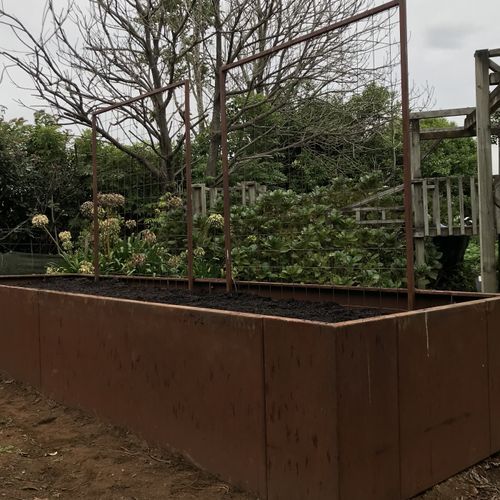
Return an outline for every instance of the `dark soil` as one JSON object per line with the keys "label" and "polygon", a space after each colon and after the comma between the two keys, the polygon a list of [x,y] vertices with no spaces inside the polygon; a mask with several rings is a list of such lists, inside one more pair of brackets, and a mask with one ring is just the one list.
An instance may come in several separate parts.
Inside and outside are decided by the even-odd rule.
{"label": "dark soil", "polygon": [[383,314],[379,309],[351,308],[340,305],[334,302],[322,302],[289,300],[283,299],[277,300],[246,293],[226,293],[218,291],[197,291],[191,292],[187,290],[167,288],[165,284],[158,283],[115,279],[104,279],[97,283],[87,278],[53,278],[11,280],[0,282],[0,284],[83,294],[87,294],[141,301],[215,309],[294,318],[331,323],[347,321],[376,316]]}

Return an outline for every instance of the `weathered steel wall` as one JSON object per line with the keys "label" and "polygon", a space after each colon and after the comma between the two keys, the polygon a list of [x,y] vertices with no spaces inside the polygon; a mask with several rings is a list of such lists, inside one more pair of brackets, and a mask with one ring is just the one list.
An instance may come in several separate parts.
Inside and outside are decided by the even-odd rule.
{"label": "weathered steel wall", "polygon": [[43,391],[55,399],[90,410],[111,421],[134,430],[151,442],[169,446],[189,457],[203,468],[220,474],[229,481],[261,495],[265,494],[264,387],[261,319],[234,314],[229,317],[222,312],[172,307],[128,301],[107,300],[102,298],[40,292],[40,320],[42,383]]}
{"label": "weathered steel wall", "polygon": [[400,318],[399,351],[399,381],[402,496],[409,497],[490,455],[490,430],[488,370],[497,368],[488,364],[488,340],[486,303],[465,305],[457,308],[440,308],[432,311],[413,314]]}
{"label": "weathered steel wall", "polygon": [[266,362],[266,408],[268,485],[269,499],[279,500],[327,499],[334,500],[338,499],[338,463],[337,418],[336,355],[336,338],[326,325],[317,324],[294,320],[265,318],[264,323],[264,350]]}
{"label": "weathered steel wall", "polygon": [[340,328],[337,333],[337,381],[339,417],[338,429],[339,441],[339,484],[340,498],[345,499],[357,498],[390,499],[399,498],[399,452],[398,407],[397,323],[394,318],[386,318],[368,323],[364,322]]}
{"label": "weathered steel wall", "polygon": [[31,290],[16,288],[0,287],[0,369],[17,379],[28,383],[37,388],[41,387],[40,378],[39,327],[38,323],[39,315],[38,292]]}
{"label": "weathered steel wall", "polygon": [[500,297],[432,309],[334,325],[252,315],[31,290],[0,286],[0,369],[34,385],[57,400],[89,410],[117,424],[128,427],[154,443],[178,450],[202,467],[269,500],[368,500],[408,498],[500,450]]}

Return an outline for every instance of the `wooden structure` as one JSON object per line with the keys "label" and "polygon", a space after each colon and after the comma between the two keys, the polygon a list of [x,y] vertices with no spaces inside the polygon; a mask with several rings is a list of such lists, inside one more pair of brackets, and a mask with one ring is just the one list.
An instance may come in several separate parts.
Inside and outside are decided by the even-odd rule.
{"label": "wooden structure", "polygon": [[[494,58],[500,57],[500,49],[493,50],[480,50],[475,53],[476,85],[476,108],[447,109],[415,113],[410,115],[411,130],[412,178],[417,179],[421,178],[421,156],[420,147],[421,141],[438,140],[477,136],[477,160],[478,164],[477,177],[477,212],[479,224],[479,232],[481,252],[481,284],[483,292],[496,292],[498,288],[496,275],[497,271],[495,252],[495,244],[500,227],[495,222],[494,183],[492,165],[491,136],[500,134],[500,129],[492,129],[491,115],[500,108],[500,65],[495,62]],[[427,235],[425,229],[428,224],[427,195],[425,183],[414,185],[414,229],[422,235],[415,238],[415,257],[417,266],[425,263],[424,237]],[[451,117],[465,116],[463,126],[440,129],[432,129],[420,130],[420,120],[428,118]],[[459,205],[463,208],[463,184],[459,189]],[[450,206],[450,191],[448,186],[448,206]],[[471,193],[475,193],[471,183]],[[490,86],[495,87],[490,93]],[[476,210],[476,203],[472,204]],[[475,216],[471,217],[475,223]]]}
{"label": "wooden structure", "polygon": [[[479,235],[479,222],[478,218],[479,206],[476,176],[450,176],[448,177],[435,177],[412,179],[412,203],[414,208],[418,207],[419,212],[414,210],[414,218],[422,223],[413,225],[413,236],[416,241],[425,237],[439,236]],[[376,226],[396,224],[403,225],[403,221],[404,205],[385,204],[383,200],[390,196],[396,196],[403,192],[403,184],[395,187],[383,190],[362,201],[346,207],[345,211],[354,213],[358,222],[363,225],[372,225]]]}
{"label": "wooden structure", "polygon": [[[494,128],[491,124],[491,115],[500,108],[500,65],[493,59],[500,58],[500,49],[477,51],[475,55],[476,77],[476,107],[415,112],[410,115],[412,186],[412,202],[414,219],[413,232],[415,252],[415,262],[417,267],[425,264],[425,236],[479,235],[481,251],[481,284],[483,292],[492,293],[498,291],[495,245],[500,229],[500,208],[495,205],[495,196],[500,201],[500,178],[492,173],[492,135],[500,136],[500,127]],[[421,141],[434,141],[433,148],[445,139],[454,139],[477,136],[477,176],[465,176],[422,178],[421,161]],[[403,191],[403,184],[377,193],[359,203],[346,207],[346,211],[353,211],[361,224],[375,225],[390,224],[403,224],[404,206],[372,206],[374,202],[379,205],[383,199]],[[463,126],[421,130],[420,123],[421,119],[458,117],[465,116]]]}
{"label": "wooden structure", "polygon": [[[206,215],[208,211],[215,209],[218,200],[223,197],[223,189],[218,187],[208,187],[204,184],[193,184],[192,188],[193,210],[193,215]],[[267,187],[256,182],[245,181],[247,182],[241,182],[237,185],[231,188],[231,193],[235,193],[240,200],[242,205],[250,205],[254,204],[259,196],[267,191]]]}

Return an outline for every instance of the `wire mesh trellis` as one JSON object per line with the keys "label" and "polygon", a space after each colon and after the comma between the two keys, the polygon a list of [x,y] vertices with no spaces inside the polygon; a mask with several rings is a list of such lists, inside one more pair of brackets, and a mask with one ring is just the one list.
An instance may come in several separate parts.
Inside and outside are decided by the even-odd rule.
{"label": "wire mesh trellis", "polygon": [[[404,1],[394,1],[338,21],[327,27],[257,53],[254,47],[249,47],[250,55],[220,68],[222,150],[225,239],[225,273],[227,290],[232,291],[234,280],[281,281],[380,287],[408,287],[408,307],[413,308],[414,294],[413,244],[411,217],[411,180],[409,150],[409,102],[406,27],[406,5]],[[342,206],[351,200],[342,197],[349,192],[351,197],[356,195],[356,184],[366,194],[370,168],[378,173],[384,188],[404,183],[405,225],[390,232],[381,220],[378,227],[363,227],[342,213]],[[239,181],[259,180],[259,174],[275,185],[254,207],[234,207],[230,187]],[[356,175],[357,179],[348,186],[343,171]]]}
{"label": "wire mesh trellis", "polygon": [[[185,80],[163,87],[124,102],[113,104],[94,113],[92,119],[93,199],[87,203],[88,215],[93,219],[91,239],[93,243],[93,271],[97,280],[101,274],[119,274],[187,277],[191,289],[193,282],[193,253],[190,101],[189,81]],[[178,179],[178,172],[184,174]]]}
{"label": "wire mesh trellis", "polygon": [[35,119],[35,124],[11,122],[6,127],[22,127],[23,134],[17,138],[18,142],[11,144],[9,151],[15,151],[8,176],[2,179],[4,187],[0,201],[0,211],[2,215],[2,225],[0,229],[0,274],[38,274],[67,270],[65,257],[69,257],[74,242],[70,239],[65,242],[60,239],[70,234],[78,234],[80,206],[90,195],[90,170],[86,168],[84,154],[79,154],[82,147],[80,136],[61,128],[56,119],[45,113],[40,113]]}

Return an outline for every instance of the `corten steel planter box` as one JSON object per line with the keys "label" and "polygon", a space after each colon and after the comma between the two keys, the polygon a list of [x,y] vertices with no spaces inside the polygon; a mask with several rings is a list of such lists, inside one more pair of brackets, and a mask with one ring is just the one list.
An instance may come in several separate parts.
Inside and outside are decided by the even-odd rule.
{"label": "corten steel planter box", "polygon": [[6,280],[0,287],[0,369],[35,386],[53,399],[94,412],[110,422],[130,428],[151,442],[177,450],[205,469],[268,500],[398,499],[410,497],[500,450],[500,297],[471,299],[474,295],[421,294],[420,303],[457,300],[467,302],[345,323],[331,324],[178,306],[165,305],[13,287]]}

